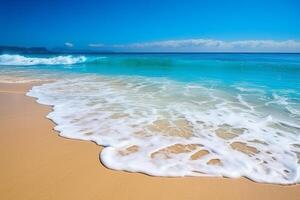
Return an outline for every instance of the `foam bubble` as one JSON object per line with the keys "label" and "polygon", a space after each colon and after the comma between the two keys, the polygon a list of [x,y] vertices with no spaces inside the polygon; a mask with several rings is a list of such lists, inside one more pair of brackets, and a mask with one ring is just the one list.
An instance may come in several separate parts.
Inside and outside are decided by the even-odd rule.
{"label": "foam bubble", "polygon": [[[182,83],[165,79],[138,77],[87,76],[89,77],[68,79],[33,87],[28,95],[38,98],[37,102],[48,105],[53,105],[53,111],[47,116],[57,124],[55,128],[64,137],[94,141],[105,147],[100,156],[103,163],[108,167],[112,169],[146,173],[157,176],[222,176],[234,178],[244,176],[259,182],[285,184],[299,183],[300,179],[299,173],[300,153],[299,119],[282,111],[282,106],[291,106],[288,99],[278,101],[278,96],[273,96],[270,100],[265,92],[257,93],[255,88],[245,88],[237,93],[210,87],[196,83]],[[266,104],[275,99],[281,106],[271,104]],[[294,112],[298,112],[297,107],[293,105]]]}

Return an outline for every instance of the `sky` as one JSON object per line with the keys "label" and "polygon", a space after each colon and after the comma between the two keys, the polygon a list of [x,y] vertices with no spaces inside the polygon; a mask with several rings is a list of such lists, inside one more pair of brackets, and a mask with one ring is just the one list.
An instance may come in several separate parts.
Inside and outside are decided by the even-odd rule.
{"label": "sky", "polygon": [[28,46],[43,46],[49,48],[63,47],[70,49],[82,49],[128,51],[283,51],[300,52],[300,0],[294,0],[159,0],[59,0],[0,0],[0,45]]}

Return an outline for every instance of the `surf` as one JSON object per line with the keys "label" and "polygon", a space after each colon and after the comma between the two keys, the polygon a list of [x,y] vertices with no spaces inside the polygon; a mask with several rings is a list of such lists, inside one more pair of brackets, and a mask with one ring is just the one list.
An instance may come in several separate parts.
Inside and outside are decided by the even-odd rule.
{"label": "surf", "polygon": [[[200,83],[185,83],[163,78],[150,78],[135,76],[93,76],[89,75],[55,82],[34,87],[26,94],[36,98],[39,103],[53,106],[53,111],[47,116],[57,124],[55,128],[62,136],[70,138],[93,141],[105,147],[100,156],[102,163],[112,169],[146,173],[150,175],[171,177],[186,176],[221,176],[235,178],[243,176],[258,182],[284,184],[291,184],[300,182],[300,154],[299,117],[292,116],[281,112],[281,106],[291,106],[295,103],[285,96],[287,91],[275,91],[269,96],[267,90],[260,94],[260,99],[255,98],[258,94],[253,92],[262,88],[245,88],[241,91],[241,85],[231,86],[238,88],[237,93],[223,90],[217,87],[212,88]],[[279,97],[286,100],[284,104],[278,101]]]}
{"label": "surf", "polygon": [[20,55],[16,55],[2,54],[4,55],[0,55],[0,65],[4,65],[21,66],[41,65],[69,65],[81,63],[83,63],[88,59],[84,56],[76,56],[68,55],[64,56],[60,55],[60,56],[40,57],[32,57]]}

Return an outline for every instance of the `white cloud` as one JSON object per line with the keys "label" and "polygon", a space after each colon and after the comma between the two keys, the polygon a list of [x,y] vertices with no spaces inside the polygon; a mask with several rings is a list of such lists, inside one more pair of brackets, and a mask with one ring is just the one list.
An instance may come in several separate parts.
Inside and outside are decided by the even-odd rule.
{"label": "white cloud", "polygon": [[95,48],[102,47],[105,45],[101,43],[92,43],[87,46]]}
{"label": "white cloud", "polygon": [[130,46],[131,45],[119,44],[113,44],[115,45],[111,45],[111,47],[116,48],[125,48]]}
{"label": "white cloud", "polygon": [[70,48],[74,47],[74,44],[69,42],[65,42],[64,44],[65,46]]}
{"label": "white cloud", "polygon": [[278,40],[247,40],[227,41],[212,39],[187,39],[183,40],[169,40],[149,42],[134,43],[125,45],[113,45],[116,47],[126,48],[140,50],[150,50],[155,51],[155,50],[159,51],[163,50],[168,51],[284,51],[300,51],[300,41],[290,40],[276,41]]}
{"label": "white cloud", "polygon": [[134,43],[129,46],[141,48],[146,47],[190,47],[199,46],[214,47],[218,47],[224,45],[224,42],[219,40],[205,39],[189,39],[185,40],[169,40],[152,42],[144,43]]}
{"label": "white cloud", "polygon": [[239,47],[258,48],[266,48],[279,49],[294,48],[298,48],[300,47],[300,43],[299,41],[289,40],[282,41],[268,40],[245,40],[243,41],[237,41],[231,42],[231,45],[235,47]]}

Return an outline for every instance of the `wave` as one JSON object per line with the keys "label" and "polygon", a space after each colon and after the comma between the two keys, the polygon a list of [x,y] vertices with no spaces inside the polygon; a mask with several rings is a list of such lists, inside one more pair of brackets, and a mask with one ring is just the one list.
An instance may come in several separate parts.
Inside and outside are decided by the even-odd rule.
{"label": "wave", "polygon": [[24,65],[28,66],[35,65],[70,65],[79,63],[83,63],[87,61],[87,58],[84,56],[73,56],[69,55],[65,56],[58,56],[45,58],[41,57],[28,57],[20,55],[16,55],[2,54],[4,55],[0,55],[0,65],[8,65],[19,66]]}
{"label": "wave", "polygon": [[244,176],[258,182],[285,184],[300,183],[300,150],[299,119],[281,111],[281,107],[289,105],[274,106],[266,106],[267,98],[258,99],[254,91],[246,87],[240,95],[215,88],[210,88],[200,84],[188,84],[159,78],[99,76],[87,76],[79,78],[71,78],[35,87],[26,95],[38,98],[39,103],[53,105],[53,111],[47,116],[57,124],[55,128],[64,137],[93,141],[105,147],[100,156],[102,163],[112,169],[146,173],[157,176],[200,176],[204,175],[221,176],[236,178]]}
{"label": "wave", "polygon": [[18,55],[2,54],[4,55],[0,55],[0,65],[26,66],[33,65],[71,65],[75,64],[84,63],[88,65],[114,65],[112,66],[118,65],[136,67],[144,66],[159,67],[164,67],[171,66],[174,64],[171,59],[148,58],[129,58],[127,57],[116,59],[115,58],[105,59],[107,57],[99,56],[95,57],[89,56],[90,57],[82,56],[77,56],[69,55],[63,56],[47,57],[33,57]]}

